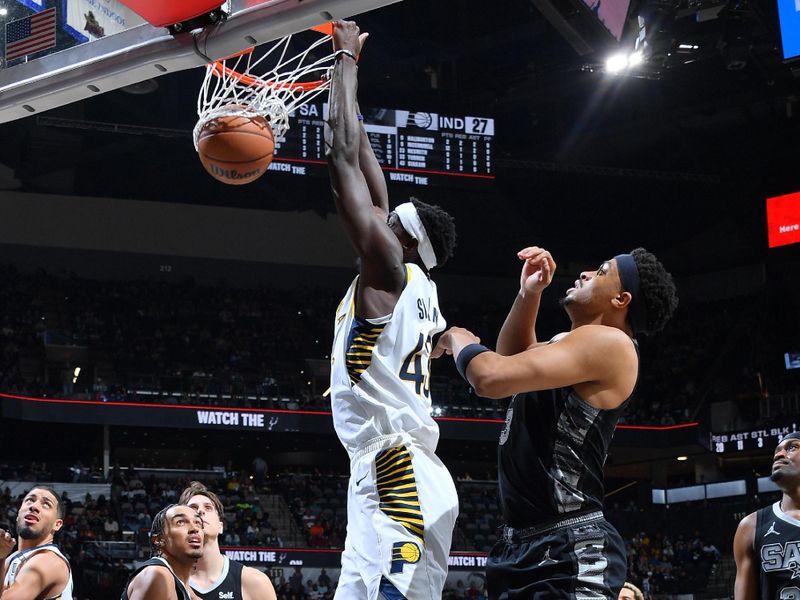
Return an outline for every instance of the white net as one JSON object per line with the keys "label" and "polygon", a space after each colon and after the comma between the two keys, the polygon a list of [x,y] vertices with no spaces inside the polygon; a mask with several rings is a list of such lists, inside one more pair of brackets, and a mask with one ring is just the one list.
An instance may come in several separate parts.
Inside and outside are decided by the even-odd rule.
{"label": "white net", "polygon": [[[201,131],[208,122],[219,117],[238,116],[251,118],[264,117],[268,121],[276,138],[282,136],[289,128],[288,115],[330,87],[330,73],[335,61],[331,36],[320,34],[319,38],[304,50],[298,53],[291,52],[292,35],[287,36],[277,41],[260,57],[254,59],[252,51],[207,65],[205,77],[198,97],[198,121],[192,132],[196,150]],[[322,50],[324,44],[328,44],[328,50]],[[320,58],[316,57],[322,52],[326,54]]]}

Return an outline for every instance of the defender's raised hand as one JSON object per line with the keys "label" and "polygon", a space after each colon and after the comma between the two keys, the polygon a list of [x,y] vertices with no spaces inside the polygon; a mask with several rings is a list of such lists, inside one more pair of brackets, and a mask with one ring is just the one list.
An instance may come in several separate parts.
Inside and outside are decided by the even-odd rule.
{"label": "defender's raised hand", "polygon": [[521,273],[520,280],[520,292],[524,297],[528,294],[540,294],[552,281],[556,268],[556,264],[549,252],[542,248],[534,246],[535,247],[528,247],[518,252],[518,258],[524,262]]}

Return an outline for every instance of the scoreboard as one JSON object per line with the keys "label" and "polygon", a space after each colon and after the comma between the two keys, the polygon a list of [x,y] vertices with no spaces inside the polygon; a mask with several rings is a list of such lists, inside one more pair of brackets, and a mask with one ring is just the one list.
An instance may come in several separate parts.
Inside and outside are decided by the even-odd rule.
{"label": "scoreboard", "polygon": [[711,449],[716,453],[722,453],[764,449],[773,451],[783,436],[787,434],[798,430],[796,422],[790,425],[781,427],[774,427],[735,432],[716,434],[710,434]]}
{"label": "scoreboard", "polygon": [[[380,108],[364,110],[363,123],[376,158],[390,181],[421,185],[445,185],[451,180],[458,179],[477,182],[494,180],[493,155],[494,119],[484,117],[443,115],[435,113]],[[324,123],[327,118],[327,104],[311,104],[302,107],[289,116],[289,129],[285,135],[276,139],[274,158],[269,170],[297,175],[322,174],[320,167],[325,165]]]}

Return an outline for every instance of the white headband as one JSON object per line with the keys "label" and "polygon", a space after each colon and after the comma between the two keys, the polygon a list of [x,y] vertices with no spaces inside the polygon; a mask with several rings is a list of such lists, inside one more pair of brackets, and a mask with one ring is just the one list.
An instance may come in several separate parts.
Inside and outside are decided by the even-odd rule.
{"label": "white headband", "polygon": [[436,256],[427,233],[420,219],[415,206],[410,201],[396,206],[395,211],[403,227],[418,243],[417,250],[424,264],[428,270],[434,268],[437,264]]}

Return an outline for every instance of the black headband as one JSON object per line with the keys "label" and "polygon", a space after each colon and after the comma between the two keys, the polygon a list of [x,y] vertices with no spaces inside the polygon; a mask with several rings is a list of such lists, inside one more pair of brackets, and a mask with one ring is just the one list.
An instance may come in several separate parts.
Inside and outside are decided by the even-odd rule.
{"label": "black headband", "polygon": [[638,268],[632,254],[621,254],[614,257],[617,264],[617,269],[619,274],[623,289],[631,294],[632,298],[628,306],[628,316],[634,335],[641,331],[647,330],[647,315],[645,306],[640,297],[640,280]]}
{"label": "black headband", "polygon": [[779,444],[780,444],[790,439],[795,439],[800,440],[800,432],[795,431],[787,434],[780,440]]}

